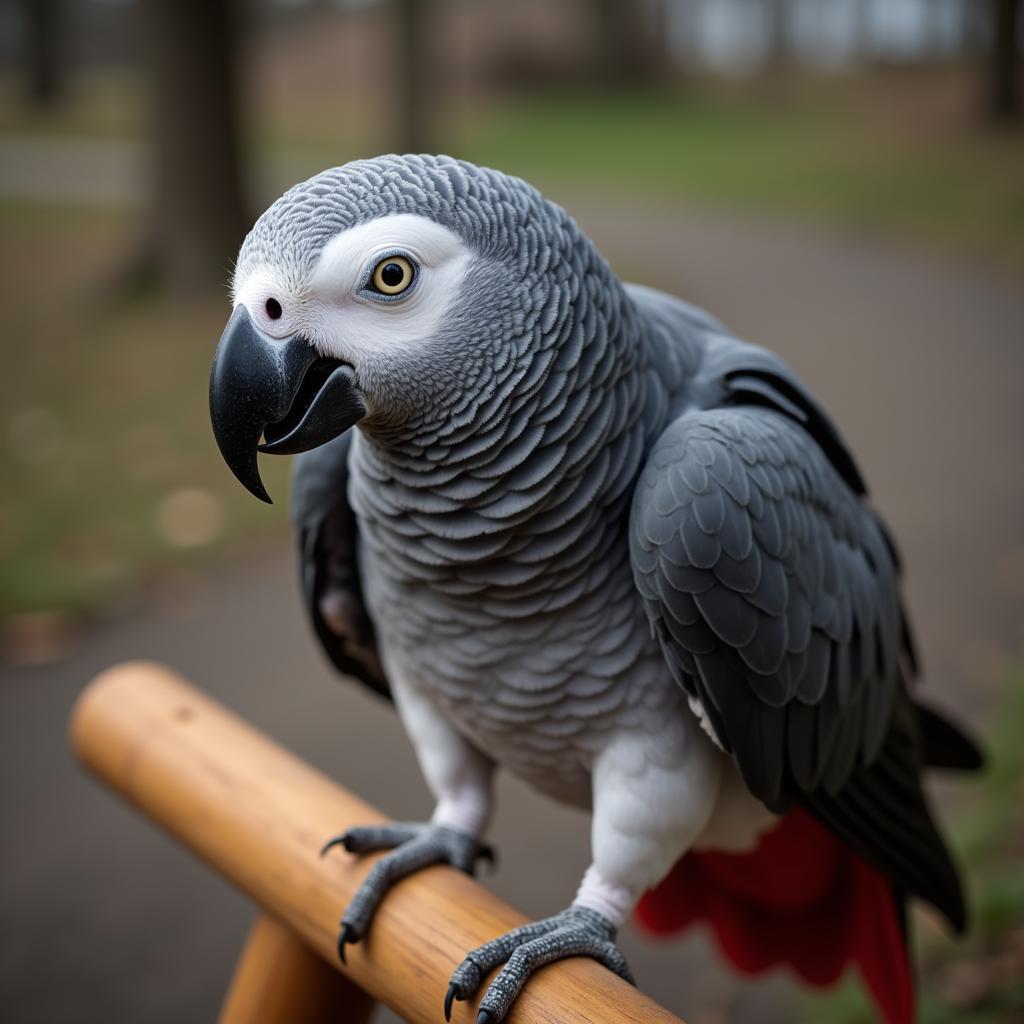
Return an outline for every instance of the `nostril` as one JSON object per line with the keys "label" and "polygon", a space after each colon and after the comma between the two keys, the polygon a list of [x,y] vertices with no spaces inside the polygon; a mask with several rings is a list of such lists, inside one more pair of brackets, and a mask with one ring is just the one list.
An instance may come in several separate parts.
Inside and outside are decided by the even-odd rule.
{"label": "nostril", "polygon": [[280,302],[275,298],[271,297],[266,300],[265,305],[265,310],[268,317],[273,320],[278,320],[281,316],[283,311]]}

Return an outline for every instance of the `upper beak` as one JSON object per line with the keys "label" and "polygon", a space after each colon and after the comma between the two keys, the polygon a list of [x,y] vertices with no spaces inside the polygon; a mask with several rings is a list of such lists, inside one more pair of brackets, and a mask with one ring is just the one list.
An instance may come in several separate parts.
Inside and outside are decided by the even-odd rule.
{"label": "upper beak", "polygon": [[245,305],[238,305],[231,317],[216,348],[210,382],[210,410],[214,436],[228,467],[249,491],[264,501],[271,502],[260,478],[257,465],[257,451],[275,454],[293,454],[318,447],[350,428],[366,414],[365,402],[354,382],[352,368],[338,360],[320,357],[310,343],[299,334],[280,341],[266,337],[253,324]]}

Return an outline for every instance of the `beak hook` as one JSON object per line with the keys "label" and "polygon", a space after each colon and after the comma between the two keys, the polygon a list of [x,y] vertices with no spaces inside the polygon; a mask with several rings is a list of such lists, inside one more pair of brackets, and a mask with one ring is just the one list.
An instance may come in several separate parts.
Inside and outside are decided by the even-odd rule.
{"label": "beak hook", "polygon": [[[338,361],[322,358],[304,336],[296,335],[280,341],[267,337],[255,327],[245,306],[240,304],[234,311],[222,335],[214,356],[209,392],[211,423],[216,441],[227,466],[250,492],[265,502],[272,502],[258,474],[257,451],[273,454],[292,454],[316,448],[348,429],[366,414],[366,405],[356,385],[352,368]],[[267,444],[259,445],[266,431]]]}

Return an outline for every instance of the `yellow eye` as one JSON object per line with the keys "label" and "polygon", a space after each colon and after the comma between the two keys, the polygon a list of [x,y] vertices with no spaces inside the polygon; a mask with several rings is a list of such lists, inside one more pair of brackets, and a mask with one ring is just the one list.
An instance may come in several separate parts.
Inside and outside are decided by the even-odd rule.
{"label": "yellow eye", "polygon": [[403,256],[395,255],[383,259],[376,265],[371,278],[374,288],[382,294],[391,296],[400,294],[410,287],[414,278],[414,268],[411,262]]}

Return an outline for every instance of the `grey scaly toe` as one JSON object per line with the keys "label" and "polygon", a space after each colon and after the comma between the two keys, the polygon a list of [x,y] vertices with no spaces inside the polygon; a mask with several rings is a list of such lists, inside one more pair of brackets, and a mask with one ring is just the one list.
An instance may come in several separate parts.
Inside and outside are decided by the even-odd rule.
{"label": "grey scaly toe", "polygon": [[447,827],[428,823],[395,823],[395,824],[351,828],[328,841],[321,851],[321,856],[336,846],[342,846],[347,852],[357,854],[386,850],[392,850],[374,865],[342,916],[338,941],[338,955],[345,962],[345,946],[363,939],[383,896],[396,882],[422,869],[437,864],[448,864],[472,875],[477,859],[495,860],[493,850],[469,835]]}
{"label": "grey scaly toe", "polygon": [[549,918],[521,926],[469,953],[452,975],[444,1006],[445,1019],[449,1021],[453,1002],[468,999],[477,991],[484,976],[501,963],[505,966],[490,985],[479,1006],[477,1024],[500,1024],[531,974],[541,966],[567,957],[584,956],[594,958],[631,984],[635,984],[632,973],[623,955],[614,944],[616,930],[603,916],[588,908],[573,906]]}

